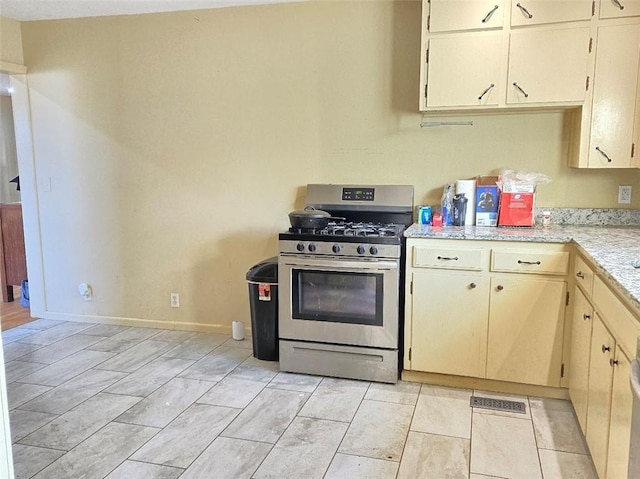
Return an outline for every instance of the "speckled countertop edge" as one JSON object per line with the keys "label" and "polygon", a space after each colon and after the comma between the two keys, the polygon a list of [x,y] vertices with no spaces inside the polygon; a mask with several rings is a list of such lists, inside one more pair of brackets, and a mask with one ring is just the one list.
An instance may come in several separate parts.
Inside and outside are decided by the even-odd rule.
{"label": "speckled countertop edge", "polygon": [[414,224],[405,231],[406,238],[462,239],[469,240],[507,241],[549,243],[575,243],[584,254],[596,265],[598,272],[610,282],[636,309],[636,313],[640,313],[640,269],[633,268],[632,263],[640,260],[640,226],[597,226],[553,225],[547,228],[538,227],[528,228],[502,227],[477,227],[473,226],[463,227],[434,227],[427,225]]}

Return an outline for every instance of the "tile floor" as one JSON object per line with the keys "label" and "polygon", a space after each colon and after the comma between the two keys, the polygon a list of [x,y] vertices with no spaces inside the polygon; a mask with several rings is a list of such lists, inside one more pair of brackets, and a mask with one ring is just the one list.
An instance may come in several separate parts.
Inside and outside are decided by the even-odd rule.
{"label": "tile floor", "polygon": [[[225,335],[149,329],[46,320],[39,320],[3,333],[15,470],[16,478],[160,478],[164,479],[229,478],[326,478],[365,479],[408,478],[463,479],[596,478],[595,473],[571,407],[567,401],[498,395],[478,391],[437,387],[405,382],[389,385],[278,372],[278,363],[254,359],[250,341],[234,341]],[[469,407],[471,394],[525,401],[526,414],[507,413]]]}

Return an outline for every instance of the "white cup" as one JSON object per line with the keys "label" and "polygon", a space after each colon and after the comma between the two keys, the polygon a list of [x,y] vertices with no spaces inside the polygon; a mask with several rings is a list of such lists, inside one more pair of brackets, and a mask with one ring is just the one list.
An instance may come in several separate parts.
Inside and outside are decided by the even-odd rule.
{"label": "white cup", "polygon": [[242,322],[238,321],[232,321],[232,338],[239,341],[244,339],[244,325]]}

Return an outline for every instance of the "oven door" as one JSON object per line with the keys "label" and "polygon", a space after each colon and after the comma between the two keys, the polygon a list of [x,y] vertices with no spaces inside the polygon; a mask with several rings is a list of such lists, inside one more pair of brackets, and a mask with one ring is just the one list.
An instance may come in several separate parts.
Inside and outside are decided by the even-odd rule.
{"label": "oven door", "polygon": [[382,260],[372,261],[331,257],[324,258],[280,255],[278,268],[279,288],[279,336],[283,339],[394,349],[398,349],[399,260]]}

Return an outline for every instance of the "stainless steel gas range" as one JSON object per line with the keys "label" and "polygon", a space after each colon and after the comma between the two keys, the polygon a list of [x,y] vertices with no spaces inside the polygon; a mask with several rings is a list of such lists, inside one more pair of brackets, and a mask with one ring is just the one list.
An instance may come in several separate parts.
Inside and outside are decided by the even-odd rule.
{"label": "stainless steel gas range", "polygon": [[402,315],[403,293],[402,266],[404,262],[403,230],[412,222],[413,186],[389,186],[325,185],[309,184],[307,188],[306,204],[330,213],[334,217],[344,217],[344,221],[331,221],[325,228],[312,230],[292,229],[279,235],[278,277],[279,281],[279,347],[280,369],[286,371],[394,383],[398,380],[399,364],[399,345]]}

